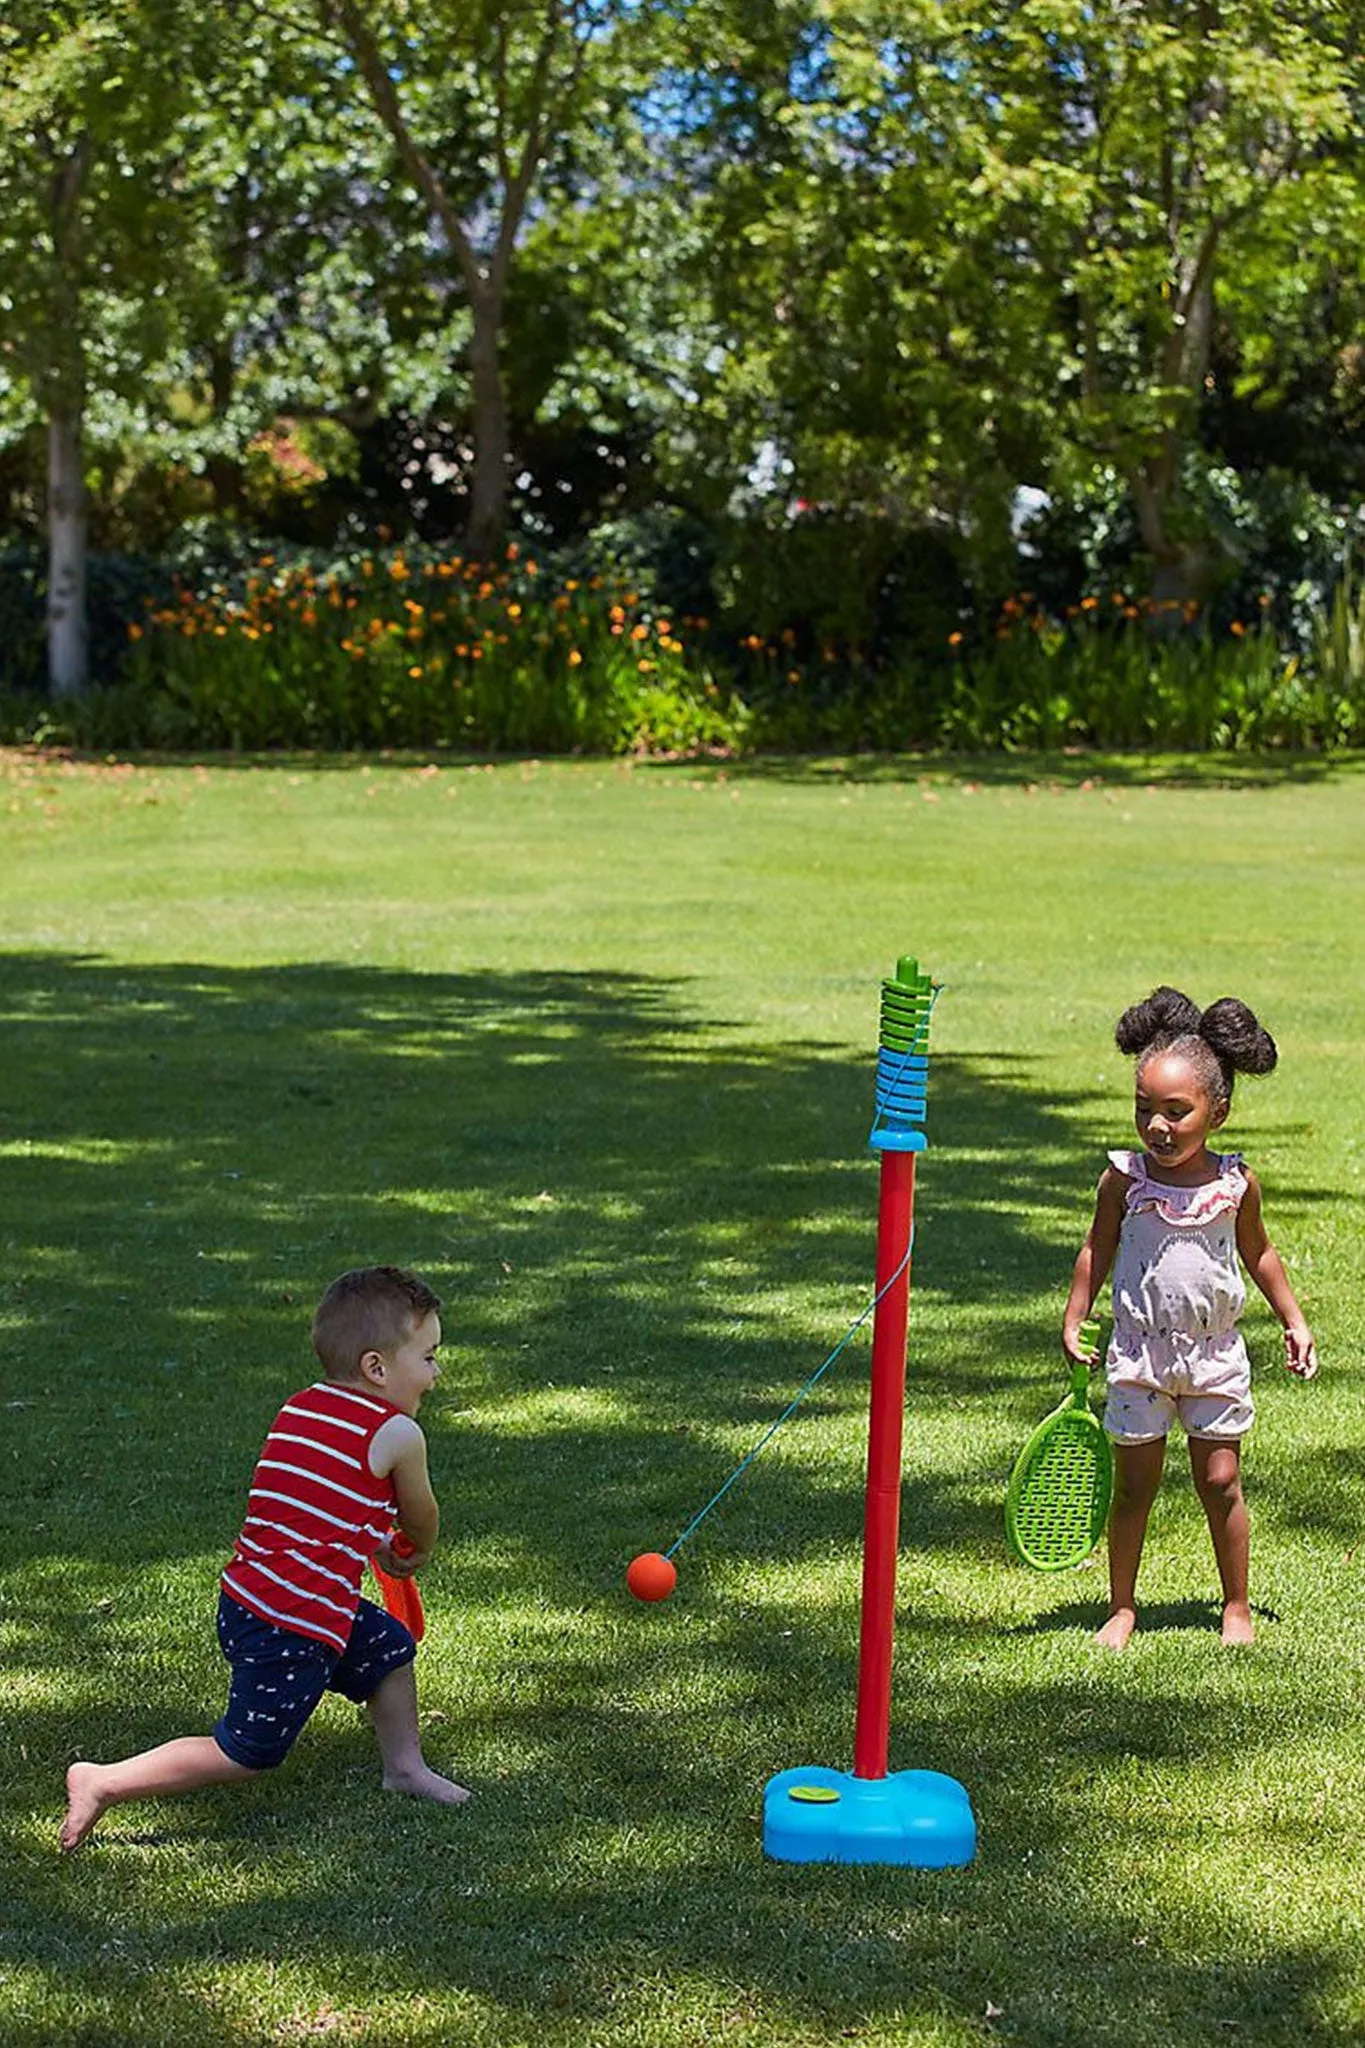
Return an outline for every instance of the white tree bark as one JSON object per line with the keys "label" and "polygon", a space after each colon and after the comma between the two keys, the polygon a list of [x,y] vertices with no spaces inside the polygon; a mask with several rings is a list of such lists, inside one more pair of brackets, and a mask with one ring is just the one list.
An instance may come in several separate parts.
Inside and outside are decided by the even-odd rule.
{"label": "white tree bark", "polygon": [[54,699],[68,698],[82,692],[88,684],[88,642],[86,600],[88,519],[81,450],[81,426],[78,412],[55,413],[48,425],[48,514],[49,556],[47,609],[49,685]]}

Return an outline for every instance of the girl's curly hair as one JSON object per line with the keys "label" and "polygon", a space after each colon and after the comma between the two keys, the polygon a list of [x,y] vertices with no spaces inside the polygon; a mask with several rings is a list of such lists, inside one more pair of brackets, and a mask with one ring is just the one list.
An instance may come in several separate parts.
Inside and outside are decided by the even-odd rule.
{"label": "girl's curly hair", "polygon": [[1275,1042],[1246,1004],[1233,997],[1222,997],[1202,1011],[1186,994],[1164,984],[1122,1014],[1114,1032],[1119,1050],[1137,1057],[1139,1073],[1149,1057],[1159,1052],[1178,1051],[1191,1059],[1213,1103],[1230,1105],[1235,1073],[1264,1074],[1274,1069],[1278,1058]]}

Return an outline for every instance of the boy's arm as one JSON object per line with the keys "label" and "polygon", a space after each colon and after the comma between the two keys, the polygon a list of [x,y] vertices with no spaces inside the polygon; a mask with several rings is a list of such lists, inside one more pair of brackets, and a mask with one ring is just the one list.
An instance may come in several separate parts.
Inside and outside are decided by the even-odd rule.
{"label": "boy's arm", "polygon": [[1243,1264],[1283,1325],[1287,1368],[1301,1378],[1312,1379],[1318,1367],[1314,1342],[1279,1255],[1268,1236],[1264,1223],[1260,1185],[1255,1175],[1247,1171],[1247,1189],[1237,1212],[1236,1243]]}
{"label": "boy's arm", "polygon": [[1075,1264],[1063,1322],[1062,1340],[1064,1353],[1071,1363],[1096,1364],[1095,1355],[1081,1348],[1080,1325],[1089,1314],[1111,1268],[1118,1242],[1129,1178],[1110,1165],[1100,1178],[1093,1221]]}
{"label": "boy's arm", "polygon": [[409,1577],[426,1563],[435,1546],[439,1532],[439,1509],[429,1478],[425,1436],[416,1422],[407,1415],[396,1415],[384,1423],[371,1441],[369,1463],[376,1477],[392,1476],[401,1530],[413,1547],[411,1554],[384,1560],[381,1567],[392,1576]]}

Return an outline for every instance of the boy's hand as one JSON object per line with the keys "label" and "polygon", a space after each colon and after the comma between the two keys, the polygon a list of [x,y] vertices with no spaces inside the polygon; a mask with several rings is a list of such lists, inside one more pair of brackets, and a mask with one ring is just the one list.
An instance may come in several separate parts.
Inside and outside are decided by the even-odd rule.
{"label": "boy's hand", "polygon": [[1314,1342],[1310,1331],[1304,1323],[1292,1323],[1285,1326],[1284,1337],[1286,1352],[1285,1364],[1290,1372],[1304,1380],[1310,1380],[1317,1374],[1318,1364]]}
{"label": "boy's hand", "polygon": [[430,1553],[416,1550],[399,1531],[375,1553],[374,1562],[382,1572],[394,1579],[408,1579],[422,1569],[428,1560]]}

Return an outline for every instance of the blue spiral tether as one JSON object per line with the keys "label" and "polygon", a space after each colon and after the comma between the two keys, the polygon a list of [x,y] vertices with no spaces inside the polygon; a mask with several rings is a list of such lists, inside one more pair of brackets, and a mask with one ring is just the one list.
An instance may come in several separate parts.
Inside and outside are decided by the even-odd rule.
{"label": "blue spiral tether", "polygon": [[894,977],[882,983],[880,1040],[876,1080],[874,1125],[868,1143],[876,1151],[920,1152],[928,1146],[924,1127],[927,1105],[929,1021],[939,992],[913,956],[899,959]]}

